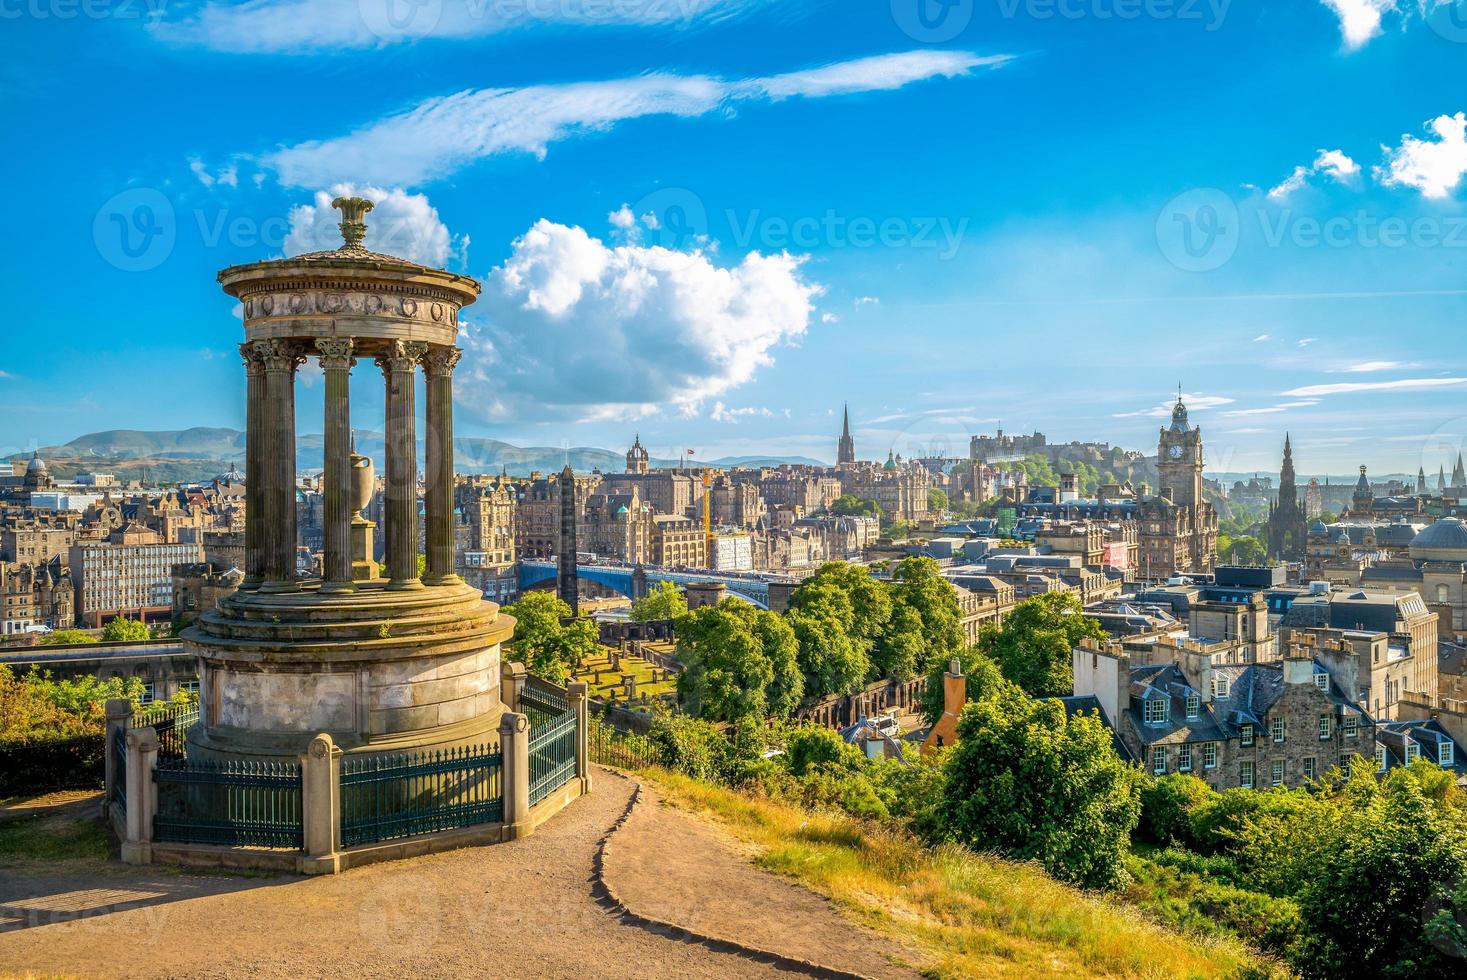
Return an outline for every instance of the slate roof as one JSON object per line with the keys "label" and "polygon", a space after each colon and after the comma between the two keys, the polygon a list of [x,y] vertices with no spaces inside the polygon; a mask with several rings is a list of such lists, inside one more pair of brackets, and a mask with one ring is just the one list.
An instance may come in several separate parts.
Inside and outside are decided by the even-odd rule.
{"label": "slate roof", "polygon": [[1385,721],[1379,724],[1376,734],[1377,744],[1386,748],[1386,770],[1406,764],[1407,744],[1414,744],[1419,748],[1420,758],[1440,765],[1442,746],[1447,743],[1451,743],[1452,763],[1443,767],[1455,773],[1459,779],[1467,775],[1467,761],[1463,761],[1461,749],[1436,719],[1431,720]]}

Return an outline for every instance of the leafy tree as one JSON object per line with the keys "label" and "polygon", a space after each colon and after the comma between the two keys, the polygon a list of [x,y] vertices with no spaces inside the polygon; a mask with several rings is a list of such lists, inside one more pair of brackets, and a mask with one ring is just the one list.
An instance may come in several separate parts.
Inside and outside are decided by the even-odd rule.
{"label": "leafy tree", "polygon": [[813,725],[803,725],[792,729],[787,737],[784,757],[793,775],[803,777],[812,768],[822,766],[833,766],[855,772],[861,768],[864,758],[858,749],[844,741],[836,731]]}
{"label": "leafy tree", "polygon": [[[965,680],[966,698],[965,703],[971,703],[994,696],[1004,689],[1012,687],[1012,683],[1005,679],[996,663],[976,648],[969,648],[956,653]],[[929,724],[935,723],[941,716],[944,709],[945,688],[944,676],[949,668],[949,662],[934,662],[929,665],[926,684],[920,703],[923,716]]]}
{"label": "leafy tree", "polygon": [[1110,730],[1094,715],[1067,718],[1064,706],[1056,700],[1034,700],[1009,687],[967,706],[959,722],[957,743],[945,760],[947,777],[941,812],[944,831],[958,841],[979,850],[996,850],[1015,858],[1038,860],[1053,876],[1092,888],[1117,888],[1128,880],[1123,862],[1139,815],[1138,772],[1120,760],[1112,746]]}
{"label": "leafy tree", "polygon": [[94,636],[82,630],[72,629],[58,630],[46,635],[40,645],[49,646],[91,644],[99,642]]}
{"label": "leafy tree", "polygon": [[944,663],[962,647],[961,612],[955,587],[941,575],[940,566],[931,558],[913,556],[901,561],[894,570],[891,586],[892,613],[889,627],[885,631],[872,654],[873,664],[880,675],[908,681],[932,663]]}
{"label": "leafy tree", "polygon": [[1227,564],[1260,565],[1267,561],[1267,551],[1264,542],[1256,536],[1249,535],[1229,536],[1220,534],[1218,545],[1220,559]]}
{"label": "leafy tree", "polygon": [[110,620],[104,627],[101,634],[101,640],[108,643],[147,640],[154,638],[151,630],[142,622],[121,617]]}
{"label": "leafy tree", "polygon": [[934,487],[929,489],[928,494],[928,509],[935,512],[941,513],[947,511],[950,506],[948,494],[941,488]]}
{"label": "leafy tree", "polygon": [[529,671],[539,677],[557,684],[564,683],[570,672],[597,647],[599,636],[596,625],[587,619],[572,619],[570,606],[552,593],[540,591],[526,592],[518,602],[505,608],[504,612],[517,620],[511,644],[516,654],[524,660]]}
{"label": "leafy tree", "polygon": [[870,659],[863,645],[853,640],[839,618],[832,614],[810,613],[795,610],[786,617],[798,643],[798,663],[804,677],[804,690],[809,696],[818,698],[833,694],[844,694],[856,691],[863,685],[870,671]]}
{"label": "leafy tree", "polygon": [[891,523],[884,528],[884,533],[894,541],[907,539],[910,535],[911,531],[911,526],[905,521],[898,520]]}
{"label": "leafy tree", "polygon": [[675,629],[678,657],[686,667],[677,684],[689,715],[713,721],[737,721],[744,718],[762,720],[776,713],[787,715],[798,702],[804,685],[797,665],[795,636],[789,625],[773,614],[729,597],[715,606],[702,607],[679,620]]}
{"label": "leafy tree", "polygon": [[1070,593],[1045,593],[1019,603],[1000,625],[985,624],[980,633],[978,647],[998,663],[1004,675],[1034,697],[1069,696],[1073,691],[1072,653],[1084,636],[1102,640],[1106,635],[1102,627],[1094,620],[1084,616],[1079,599]]}
{"label": "leafy tree", "polygon": [[633,603],[631,617],[634,621],[641,622],[675,620],[688,613],[688,607],[683,592],[675,583],[668,581],[660,581],[650,590],[647,595]]}
{"label": "leafy tree", "polygon": [[883,513],[876,501],[862,499],[850,494],[843,494],[832,503],[828,509],[833,514],[843,516],[860,516],[882,518]]}
{"label": "leafy tree", "polygon": [[1339,522],[1339,514],[1332,511],[1321,511],[1318,519],[1327,525]]}
{"label": "leafy tree", "polygon": [[887,584],[873,577],[867,568],[846,562],[828,562],[793,591],[788,602],[788,609],[809,612],[830,608],[826,604],[832,602],[826,587],[843,593],[850,606],[849,614],[841,611],[843,626],[857,639],[872,643],[886,631],[892,610],[892,598]]}

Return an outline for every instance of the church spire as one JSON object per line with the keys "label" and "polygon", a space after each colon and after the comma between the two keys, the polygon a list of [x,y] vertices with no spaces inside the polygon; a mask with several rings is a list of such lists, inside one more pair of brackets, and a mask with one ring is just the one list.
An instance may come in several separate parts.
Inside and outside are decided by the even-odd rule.
{"label": "church spire", "polygon": [[853,439],[850,432],[848,404],[843,409],[843,420],[842,433],[838,442],[837,465],[853,464],[856,460]]}
{"label": "church spire", "polygon": [[1458,487],[1467,486],[1467,471],[1464,471],[1463,455],[1459,451],[1452,476],[1452,487]]}

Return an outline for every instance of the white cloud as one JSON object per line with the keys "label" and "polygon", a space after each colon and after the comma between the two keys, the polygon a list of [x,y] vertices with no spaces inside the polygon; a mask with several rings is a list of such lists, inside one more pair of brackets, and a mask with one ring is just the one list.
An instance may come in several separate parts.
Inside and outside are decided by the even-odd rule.
{"label": "white cloud", "polygon": [[857,310],[866,306],[874,306],[880,304],[880,299],[872,296],[861,296],[856,299],[854,305]]}
{"label": "white cloud", "polygon": [[1319,404],[1318,399],[1306,399],[1265,407],[1246,409],[1232,410],[1221,413],[1224,417],[1245,417],[1283,413],[1292,409],[1308,407]]}
{"label": "white cloud", "polygon": [[1395,370],[1417,366],[1406,362],[1386,360],[1376,360],[1356,363],[1340,369],[1339,373],[1370,373],[1382,371]]}
{"label": "white cloud", "polygon": [[172,43],[210,48],[231,53],[305,53],[321,50],[376,48],[425,39],[459,39],[486,36],[542,24],[554,26],[675,28],[727,19],[766,4],[769,0],[681,0],[677,2],[608,3],[604,0],[558,0],[552,3],[501,3],[482,0],[444,0],[401,5],[397,0],[255,0],[239,4],[212,1],[182,17],[157,22],[151,28],[158,37]]}
{"label": "white cloud", "polygon": [[722,401],[717,401],[708,417],[713,421],[722,423],[735,424],[742,418],[754,417],[773,418],[775,413],[766,407],[727,408]]}
{"label": "white cloud", "polygon": [[1436,199],[1447,197],[1457,186],[1467,167],[1467,116],[1460,112],[1451,116],[1441,115],[1427,125],[1436,139],[1421,140],[1408,134],[1403,135],[1401,145],[1394,149],[1383,147],[1387,161],[1375,170],[1376,177],[1388,186],[1406,186],[1418,190],[1424,197]]}
{"label": "white cloud", "polygon": [[389,190],[380,187],[337,184],[328,191],[317,191],[312,203],[293,207],[289,213],[290,229],[283,245],[287,255],[338,248],[342,243],[339,227],[341,215],[330,203],[338,196],[360,196],[375,201],[373,210],[366,215],[367,231],[364,244],[368,249],[404,258],[425,265],[443,268],[451,258],[466,263],[469,240],[466,235],[453,236],[443,223],[425,195],[408,193],[399,188]]}
{"label": "white cloud", "polygon": [[9,372],[4,370],[0,370],[0,380],[9,380],[14,378],[15,376]]}
{"label": "white cloud", "polygon": [[1397,10],[1396,0],[1321,0],[1339,19],[1341,32],[1345,47],[1349,50],[1357,50],[1381,33],[1382,14]]}
{"label": "white cloud", "polygon": [[1310,167],[1297,166],[1289,176],[1268,192],[1268,197],[1276,201],[1284,199],[1305,186],[1312,175],[1323,174],[1337,183],[1354,183],[1362,168],[1356,162],[1340,150],[1328,150],[1320,149]]}
{"label": "white cloud", "polygon": [[402,113],[384,118],[341,137],[306,142],[267,153],[260,161],[289,186],[318,186],[342,179],[390,185],[411,185],[442,178],[480,159],[506,153],[530,153],[542,158],[551,143],[589,133],[605,131],[624,121],[658,114],[695,118],[740,102],[802,96],[814,97],[890,89],[924,79],[967,75],[977,68],[998,66],[1004,59],[954,51],[925,50],[874,57],[770,78],[730,81],[707,75],[684,76],[656,73],[620,80],[464,91],[427,100]]}
{"label": "white cloud", "polygon": [[[704,404],[751,380],[760,368],[773,363],[773,349],[805,334],[823,287],[804,278],[799,257],[750,253],[732,267],[716,267],[706,254],[627,244],[612,247],[582,230],[541,219],[514,243],[510,258],[488,275],[480,302],[466,311],[462,344],[468,354],[458,373],[458,394],[463,407],[489,421],[530,418],[630,419],[655,412],[664,405],[691,416]],[[745,411],[720,405],[714,411],[732,418]]]}
{"label": "white cloud", "polygon": [[1265,334],[1261,334],[1253,338],[1253,343],[1265,342],[1271,339],[1271,335],[1266,333]]}
{"label": "white cloud", "polygon": [[[1192,393],[1183,395],[1183,399],[1189,410],[1204,410],[1234,403],[1235,399],[1223,396],[1211,396]],[[1133,411],[1113,414],[1115,418],[1150,417],[1157,418],[1170,418],[1176,403],[1174,397],[1154,406]]]}
{"label": "white cloud", "polygon": [[840,318],[837,314],[830,312],[823,312],[821,316],[821,322],[825,324],[833,324],[839,322]]}
{"label": "white cloud", "polygon": [[1427,378],[1377,382],[1338,383],[1308,386],[1292,389],[1281,393],[1286,397],[1297,397],[1306,398],[1337,394],[1393,390],[1412,390],[1454,386],[1467,384],[1467,378]]}
{"label": "white cloud", "polygon": [[613,227],[622,231],[629,231],[636,227],[637,221],[629,205],[623,204],[617,211],[611,212],[608,216],[608,220]]}
{"label": "white cloud", "polygon": [[1316,342],[1317,338],[1309,337],[1299,339],[1295,344],[1299,348],[1305,348]]}

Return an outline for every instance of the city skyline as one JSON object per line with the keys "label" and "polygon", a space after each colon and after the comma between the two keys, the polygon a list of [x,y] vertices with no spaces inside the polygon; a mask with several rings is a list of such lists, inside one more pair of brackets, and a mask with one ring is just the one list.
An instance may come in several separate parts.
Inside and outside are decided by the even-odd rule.
{"label": "city skyline", "polygon": [[[1208,441],[1209,472],[1276,472],[1285,431],[1292,432],[1301,472],[1434,472],[1463,447],[1467,369],[1450,351],[1467,299],[1456,249],[1467,242],[1458,186],[1467,153],[1449,86],[1460,50],[1447,22],[1389,6],[1309,3],[1282,12],[1223,2],[1127,19],[1097,7],[1048,18],[1032,4],[957,6],[935,28],[901,1],[852,12],[836,5],[703,1],[667,14],[663,5],[616,8],[624,23],[588,22],[567,4],[552,22],[488,18],[481,7],[442,3],[434,20],[395,28],[369,4],[205,4],[130,15],[13,18],[14,60],[1,80],[15,125],[34,137],[0,165],[16,187],[3,281],[16,296],[73,275],[86,286],[62,305],[19,303],[0,375],[0,449],[16,453],[108,428],[244,427],[238,319],[210,286],[222,266],[329,246],[335,232],[329,196],[345,184],[377,199],[368,245],[480,278],[487,294],[466,314],[458,431],[523,445],[622,446],[633,430],[658,454],[832,456],[844,401],[863,457],[949,445],[998,427],[1149,451],[1179,380]],[[1336,93],[1320,105],[1280,100],[1267,120],[1248,109],[1250,99],[1307,85]],[[243,90],[277,107],[262,116],[229,112]],[[126,69],[138,87],[99,92],[99,73]],[[301,432],[320,431],[318,399],[302,397]],[[41,69],[64,49],[80,70],[60,77]],[[381,416],[370,385],[357,392],[362,417]],[[1260,44],[1292,57],[1245,60]],[[40,167],[41,147],[72,147]]]}

